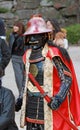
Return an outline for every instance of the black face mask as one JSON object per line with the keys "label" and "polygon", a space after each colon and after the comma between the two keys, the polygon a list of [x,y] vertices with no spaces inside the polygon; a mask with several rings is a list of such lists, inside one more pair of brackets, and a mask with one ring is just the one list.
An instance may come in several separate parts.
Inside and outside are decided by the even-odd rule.
{"label": "black face mask", "polygon": [[27,45],[30,45],[33,49],[37,49],[44,46],[46,42],[46,38],[47,40],[46,35],[47,34],[34,34],[32,35],[31,35],[27,37],[28,41],[27,40]]}

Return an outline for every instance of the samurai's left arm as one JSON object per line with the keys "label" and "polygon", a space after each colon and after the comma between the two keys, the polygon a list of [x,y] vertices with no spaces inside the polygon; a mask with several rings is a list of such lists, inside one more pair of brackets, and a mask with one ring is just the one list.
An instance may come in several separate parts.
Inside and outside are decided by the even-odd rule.
{"label": "samurai's left arm", "polygon": [[58,109],[65,99],[68,93],[72,83],[71,73],[67,66],[63,63],[60,57],[57,56],[52,59],[55,66],[58,72],[59,77],[61,81],[60,88],[57,94],[53,97],[52,98],[50,103],[48,104],[50,108],[54,110]]}

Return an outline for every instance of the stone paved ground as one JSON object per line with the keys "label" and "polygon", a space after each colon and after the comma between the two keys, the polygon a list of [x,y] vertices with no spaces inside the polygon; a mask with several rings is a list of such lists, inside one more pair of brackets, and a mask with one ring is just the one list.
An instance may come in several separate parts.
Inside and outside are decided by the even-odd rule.
{"label": "stone paved ground", "polygon": [[[4,78],[3,79],[3,84],[6,88],[7,87],[12,90],[16,98],[18,96],[18,92],[16,86],[15,79],[14,78],[14,74],[11,62],[10,62],[7,68],[6,69],[6,74]],[[68,51],[73,61],[74,66],[76,73],[77,78],[79,86],[80,88],[80,66],[79,68],[80,64],[80,46],[76,47],[69,47],[69,50]],[[15,115],[15,119],[19,128],[19,130],[25,130],[25,128],[23,129],[19,127],[20,125],[20,112],[16,112]],[[80,130],[80,128],[78,129]]]}

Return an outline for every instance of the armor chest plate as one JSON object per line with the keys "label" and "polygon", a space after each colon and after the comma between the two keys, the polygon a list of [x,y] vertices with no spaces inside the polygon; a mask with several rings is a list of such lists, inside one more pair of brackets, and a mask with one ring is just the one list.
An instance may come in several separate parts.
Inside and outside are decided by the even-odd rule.
{"label": "armor chest plate", "polygon": [[44,71],[44,66],[43,68],[44,61],[38,61],[40,62],[32,63],[30,65],[30,71],[34,76],[36,80],[37,80],[40,85],[43,85],[43,79],[44,79],[43,75]]}

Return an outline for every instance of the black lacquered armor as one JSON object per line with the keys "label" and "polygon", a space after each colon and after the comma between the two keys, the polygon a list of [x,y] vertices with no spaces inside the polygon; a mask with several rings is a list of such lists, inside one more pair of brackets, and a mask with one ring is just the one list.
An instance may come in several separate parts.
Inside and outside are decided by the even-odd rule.
{"label": "black lacquered armor", "polygon": [[[51,109],[56,110],[61,104],[65,99],[71,85],[71,83],[72,81],[70,77],[64,74],[64,70],[68,72],[69,72],[68,68],[66,67],[59,57],[54,57],[52,60],[55,66],[58,71],[58,75],[59,75],[61,81],[60,90],[57,95],[56,94],[53,98],[52,96],[52,100],[50,104],[49,103],[49,107],[51,107]],[[44,111],[43,98],[42,98],[40,93],[39,92],[37,93],[38,92],[34,93],[30,92],[28,94],[28,101],[27,112],[26,112],[28,117],[35,119],[37,116],[38,118],[39,119],[44,120]],[[42,86],[43,85],[44,75],[43,77],[44,71],[44,64],[45,60],[41,53],[42,49],[41,50],[39,49],[38,49],[36,54],[34,49],[32,52],[34,54],[31,54],[30,61],[31,62],[30,65],[30,71],[34,76],[38,83]],[[44,130],[44,125],[42,124],[36,124],[36,125],[33,123],[28,123],[28,125],[27,130]],[[39,127],[40,125],[41,129]],[[33,129],[32,127],[33,125]],[[39,107],[41,108],[38,108]]]}

